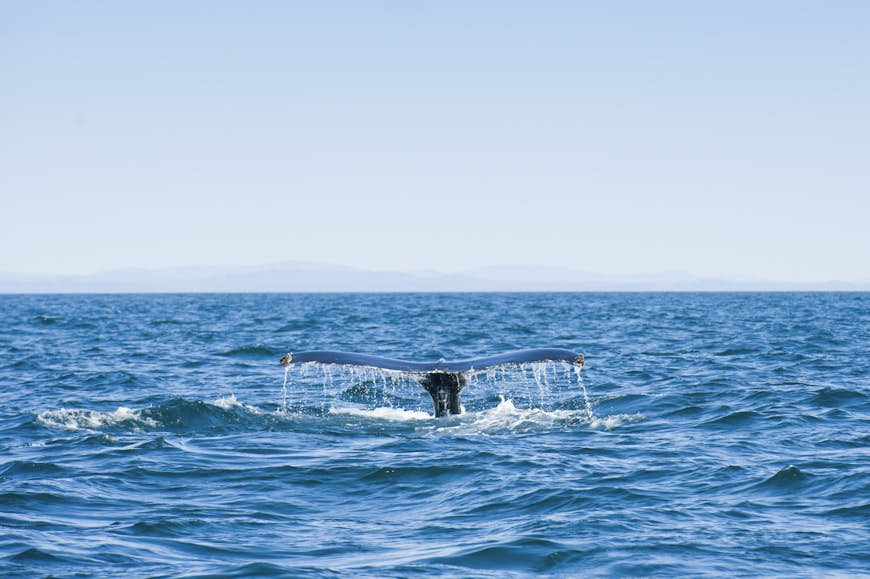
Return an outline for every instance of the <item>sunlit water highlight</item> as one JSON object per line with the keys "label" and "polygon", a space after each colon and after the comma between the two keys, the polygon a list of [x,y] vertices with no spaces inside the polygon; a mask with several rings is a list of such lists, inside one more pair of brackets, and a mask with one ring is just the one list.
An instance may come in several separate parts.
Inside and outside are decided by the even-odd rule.
{"label": "sunlit water highlight", "polygon": [[[22,576],[436,576],[863,575],[870,566],[870,450],[868,294],[411,294],[395,295],[0,296],[0,452],[0,576]],[[463,392],[464,414],[434,419],[429,397],[410,376],[373,370],[311,365],[282,370],[277,360],[287,351],[323,348],[425,360],[466,358],[544,345],[585,353],[588,365],[533,364],[481,372]]]}

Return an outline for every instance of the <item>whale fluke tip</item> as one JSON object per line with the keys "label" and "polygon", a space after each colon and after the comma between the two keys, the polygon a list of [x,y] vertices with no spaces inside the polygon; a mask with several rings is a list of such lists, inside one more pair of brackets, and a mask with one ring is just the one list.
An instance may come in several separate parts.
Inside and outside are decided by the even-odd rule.
{"label": "whale fluke tip", "polygon": [[292,354],[290,353],[286,353],[280,360],[280,364],[284,366],[288,366],[291,364],[292,360]]}

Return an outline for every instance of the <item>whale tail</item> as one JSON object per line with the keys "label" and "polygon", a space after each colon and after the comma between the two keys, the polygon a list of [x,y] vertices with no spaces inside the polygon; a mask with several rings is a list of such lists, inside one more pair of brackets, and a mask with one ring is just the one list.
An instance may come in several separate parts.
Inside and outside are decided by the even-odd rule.
{"label": "whale tail", "polygon": [[462,390],[468,383],[468,376],[499,366],[517,366],[522,364],[540,362],[563,362],[582,367],[585,362],[584,356],[568,350],[554,348],[540,349],[520,350],[488,357],[455,361],[451,362],[443,360],[434,363],[416,362],[363,354],[324,350],[307,351],[287,354],[280,359],[280,363],[286,367],[295,364],[318,363],[372,368],[388,372],[406,373],[416,379],[432,398],[435,415],[437,417],[461,413],[460,394]]}

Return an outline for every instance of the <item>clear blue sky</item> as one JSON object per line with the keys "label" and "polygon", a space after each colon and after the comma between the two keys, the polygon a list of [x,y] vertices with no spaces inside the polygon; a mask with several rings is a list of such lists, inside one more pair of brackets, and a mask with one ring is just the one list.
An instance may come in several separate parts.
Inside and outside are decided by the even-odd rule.
{"label": "clear blue sky", "polygon": [[375,269],[451,271],[491,264],[556,265],[603,273],[681,271],[702,275],[805,281],[869,279],[870,266],[870,2],[361,2],[62,2],[1,1],[0,20],[0,272],[84,273],[120,267],[158,267],[189,264],[257,264],[288,260],[321,261]]}

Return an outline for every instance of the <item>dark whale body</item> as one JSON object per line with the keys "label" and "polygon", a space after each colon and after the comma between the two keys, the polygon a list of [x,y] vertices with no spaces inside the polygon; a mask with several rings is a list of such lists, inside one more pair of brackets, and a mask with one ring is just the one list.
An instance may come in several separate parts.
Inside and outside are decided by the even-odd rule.
{"label": "dark whale body", "polygon": [[460,392],[467,384],[469,375],[498,366],[507,366],[538,362],[564,362],[579,366],[584,365],[584,356],[569,350],[554,348],[544,348],[513,351],[493,356],[455,361],[415,362],[364,354],[325,350],[306,351],[286,354],[280,361],[282,365],[313,363],[343,365],[374,368],[389,372],[397,372],[411,374],[427,391],[432,398],[436,417],[461,413]]}

